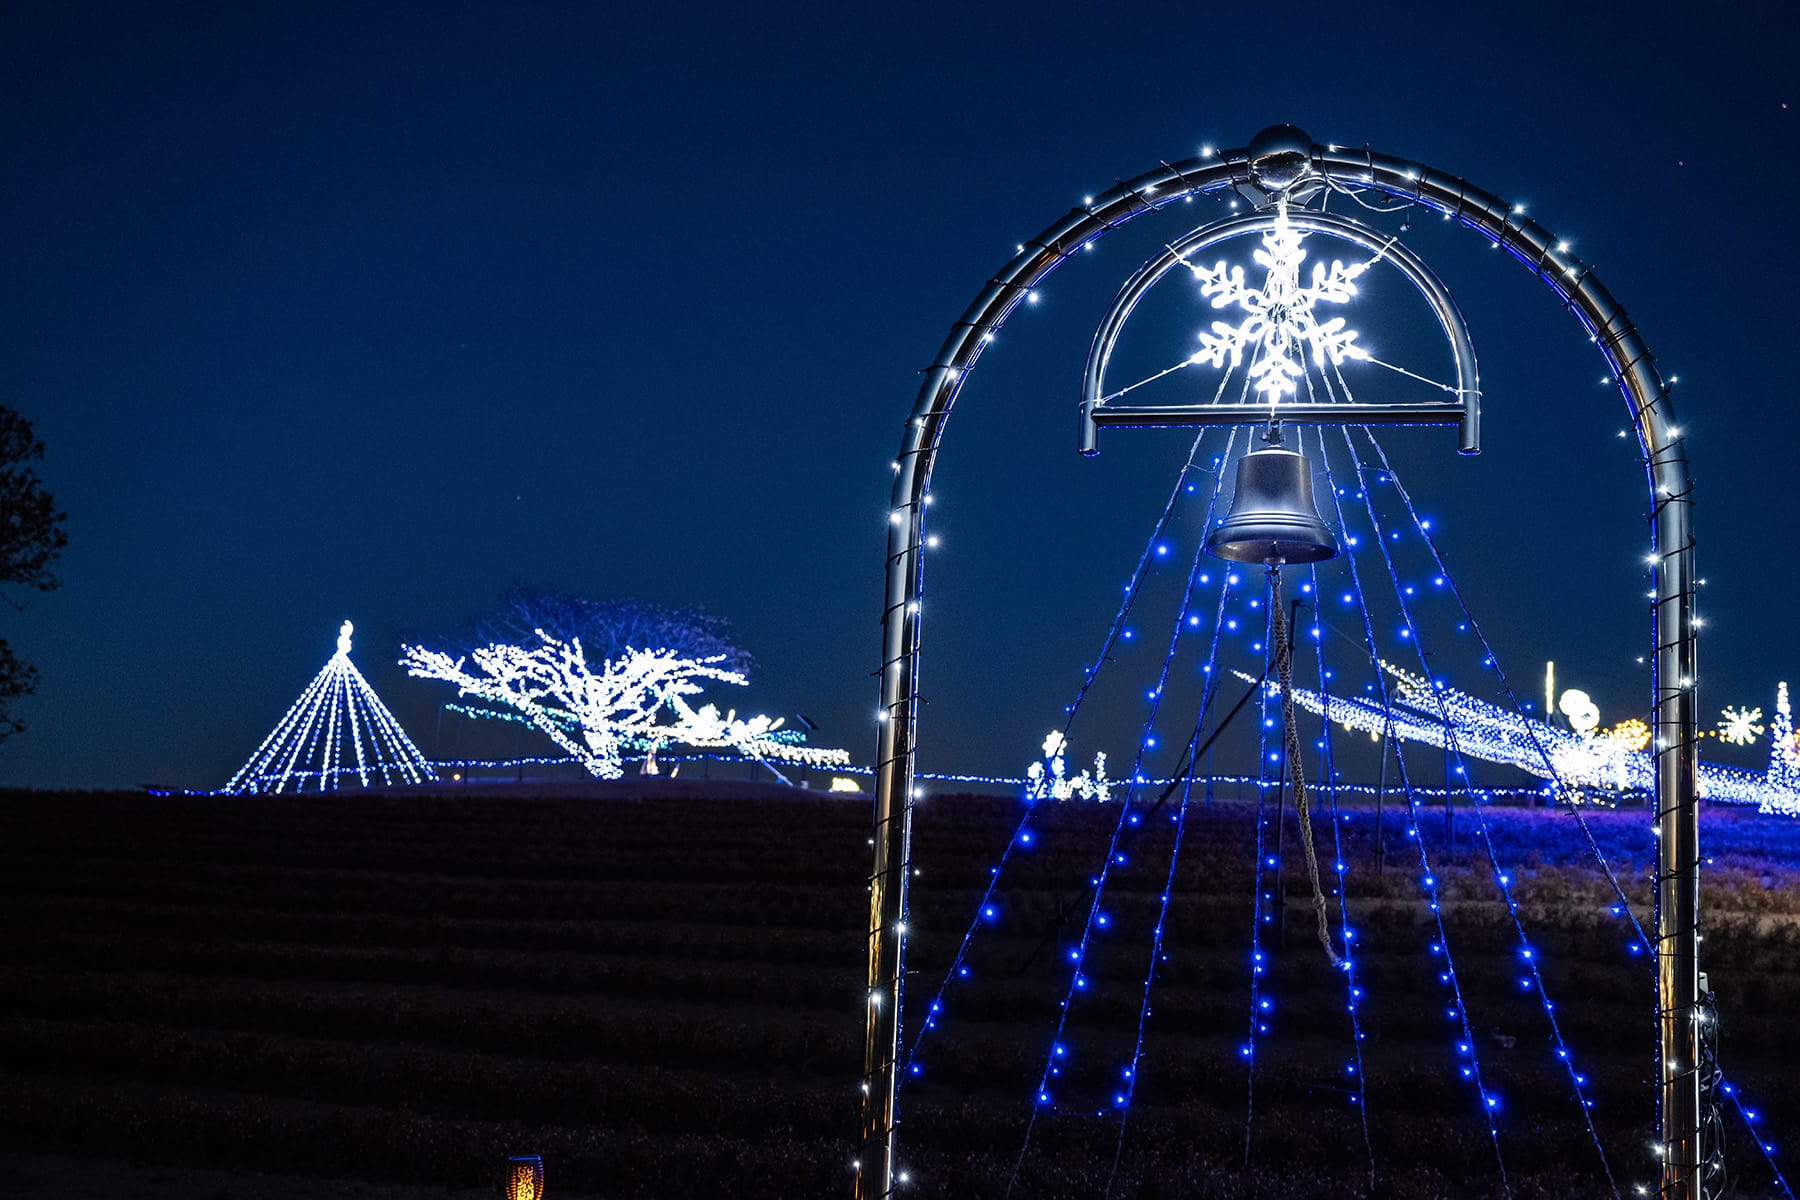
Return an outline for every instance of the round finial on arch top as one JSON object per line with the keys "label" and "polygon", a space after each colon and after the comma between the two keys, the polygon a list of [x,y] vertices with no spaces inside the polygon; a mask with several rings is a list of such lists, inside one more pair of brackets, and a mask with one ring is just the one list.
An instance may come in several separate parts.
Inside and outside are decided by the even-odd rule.
{"label": "round finial on arch top", "polygon": [[1295,126],[1283,124],[1266,128],[1252,137],[1246,152],[1252,179],[1265,190],[1280,192],[1291,186],[1308,171],[1314,144],[1309,135]]}

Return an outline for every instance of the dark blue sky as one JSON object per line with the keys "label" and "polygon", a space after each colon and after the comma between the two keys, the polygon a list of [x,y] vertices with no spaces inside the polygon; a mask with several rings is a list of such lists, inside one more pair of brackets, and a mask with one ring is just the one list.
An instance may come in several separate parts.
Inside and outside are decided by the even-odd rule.
{"label": "dark blue sky", "polygon": [[[32,727],[0,748],[0,781],[48,786],[222,783],[330,654],[339,620],[358,623],[356,660],[429,753],[443,688],[394,668],[400,637],[458,626],[515,582],[705,606],[729,618],[759,665],[739,707],[809,713],[826,741],[871,760],[888,469],[918,382],[950,324],[1022,240],[1111,182],[1290,120],[1318,138],[1415,158],[1517,201],[1593,263],[1673,375],[1694,467],[1705,605],[1702,708],[1771,703],[1776,680],[1800,676],[1786,626],[1799,569],[1785,550],[1791,497],[1797,193],[1795,22],[1777,6],[1570,5],[1470,12],[1439,6],[1016,6],[23,5],[0,12],[0,395],[35,419],[49,452],[41,471],[69,515],[62,588],[7,616],[6,635],[44,678],[20,710]],[[1057,272],[1038,307],[1014,318],[964,390],[937,471],[921,744],[927,768],[1020,771],[1070,698],[1186,446],[1180,436],[1111,434],[1099,460],[1076,460],[1069,413],[1092,328],[1131,269],[1186,227],[1179,212]],[[1599,357],[1546,289],[1465,233],[1418,228],[1415,243],[1463,303],[1482,359],[1488,453],[1459,461],[1445,433],[1403,438],[1408,486],[1444,511],[1444,550],[1513,674],[1529,685],[1549,657],[1615,721],[1646,706],[1645,485]]]}

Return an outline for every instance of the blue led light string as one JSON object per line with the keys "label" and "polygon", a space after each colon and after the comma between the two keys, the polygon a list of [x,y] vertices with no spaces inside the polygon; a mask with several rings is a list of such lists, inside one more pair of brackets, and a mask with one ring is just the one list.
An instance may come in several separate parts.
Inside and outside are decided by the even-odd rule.
{"label": "blue led light string", "polygon": [[[578,766],[584,761],[571,755],[529,756],[505,759],[462,759],[430,760],[428,764],[435,769],[469,769],[514,770],[526,766]],[[919,772],[914,777],[916,781],[989,785],[1013,789],[1026,787],[1031,781],[1025,777]],[[706,753],[672,754],[658,753],[658,764],[717,763],[741,766],[769,762],[767,758],[754,759],[738,755]],[[224,789],[180,789],[150,788],[151,794],[208,796],[238,794]],[[823,768],[835,776],[873,776],[872,766],[844,764]],[[1489,796],[1537,797],[1543,794],[1540,788],[1519,789],[1485,789]],[[1338,789],[1345,794],[1376,794],[1375,786],[1341,782]],[[1253,781],[1247,776],[1220,775],[1211,777],[1219,784],[1247,784]],[[1145,779],[1145,786],[1169,786],[1181,783],[1180,777]],[[457,781],[439,780],[447,786],[481,785],[495,780]],[[326,773],[307,769],[293,773],[294,778],[320,778]],[[1418,790],[1421,797],[1441,796],[1445,790],[1422,786]],[[353,769],[339,769],[330,773],[333,778],[353,773]],[[624,757],[625,763],[642,763],[642,757]],[[844,792],[846,798],[865,794]]]}
{"label": "blue led light string", "polygon": [[1174,829],[1168,867],[1156,922],[1153,928],[1148,967],[1143,987],[1134,1045],[1129,1064],[1122,1069],[1120,1089],[1114,1096],[1114,1103],[1121,1115],[1112,1164],[1103,1193],[1103,1200],[1110,1197],[1120,1163],[1129,1113],[1141,1064],[1145,1031],[1158,964],[1164,960],[1163,943],[1168,908],[1175,883],[1180,848],[1189,806],[1194,772],[1198,765],[1197,758],[1190,762],[1188,773],[1182,784],[1180,801],[1174,820]]}
{"label": "blue led light string", "polygon": [[[1244,1138],[1243,1168],[1249,1170],[1252,1152],[1256,1066],[1256,1040],[1258,1032],[1269,1032],[1262,1015],[1272,1010],[1272,1002],[1262,995],[1261,980],[1266,967],[1266,957],[1261,946],[1260,926],[1273,918],[1264,916],[1263,903],[1273,897],[1263,891],[1265,866],[1274,866],[1274,861],[1266,858],[1266,801],[1268,786],[1268,731],[1272,723],[1268,716],[1269,686],[1259,687],[1258,754],[1259,773],[1257,778],[1253,876],[1251,893],[1249,1018],[1246,1042],[1239,1048],[1246,1065],[1246,1112]],[[1272,635],[1272,607],[1266,615],[1264,645]]]}
{"label": "blue led light string", "polygon": [[[1473,1082],[1480,1102],[1478,1106],[1489,1132],[1504,1193],[1512,1196],[1495,1120],[1498,1099],[1489,1094],[1482,1080],[1475,1040],[1457,974],[1440,905],[1437,900],[1435,878],[1424,843],[1419,834],[1420,813],[1417,792],[1412,785],[1401,739],[1393,740],[1399,784],[1408,804],[1410,823],[1406,833],[1415,846],[1428,907],[1432,914],[1438,939],[1429,949],[1444,959],[1445,968],[1439,979],[1450,987],[1455,1004],[1448,1016],[1458,1021],[1463,1036],[1456,1049],[1468,1064],[1459,1068],[1462,1075]],[[1344,540],[1344,558],[1349,571],[1355,603],[1363,625],[1365,646],[1384,710],[1392,706],[1377,647],[1372,618],[1364,596],[1355,550],[1358,540],[1350,534],[1332,468],[1321,437],[1321,456],[1336,519],[1336,526]]]}
{"label": "blue led light string", "polygon": [[[1556,771],[1531,722],[1521,719],[1521,726],[1544,762],[1566,811],[1574,817],[1591,854],[1601,870],[1618,902],[1609,911],[1628,922],[1635,939],[1626,945],[1632,954],[1642,954],[1647,966],[1652,964],[1653,944],[1638,920],[1612,866],[1603,852],[1567,786]],[[1440,550],[1399,477],[1394,472],[1379,441],[1370,436],[1369,440],[1384,470],[1431,554],[1441,576],[1446,579],[1470,629],[1474,631],[1481,647],[1485,663],[1494,671],[1503,692],[1517,714],[1523,716],[1522,707],[1487,639],[1446,567]],[[1758,1134],[1755,1139],[1784,1190],[1786,1185],[1766,1145]]]}
{"label": "blue led light string", "polygon": [[1755,1143],[1762,1153],[1782,1194],[1790,1200],[1795,1200],[1795,1196],[1775,1160],[1773,1144],[1764,1141],[1762,1135],[1755,1125],[1760,1116],[1755,1110],[1747,1108],[1738,1089],[1727,1081],[1721,1078],[1720,1089],[1730,1099]]}
{"label": "blue led light string", "polygon": [[[394,728],[383,718],[385,714],[378,708],[372,692],[364,689],[353,689],[353,693],[362,710],[364,728],[368,731],[370,746],[376,757],[374,768],[379,771],[383,785],[393,783],[392,773],[399,772],[399,762],[404,761],[402,749],[395,739]],[[360,766],[361,749],[359,740],[358,749]]]}
{"label": "blue led light string", "polygon": [[[1131,1059],[1121,1071],[1122,1083],[1113,1100],[1121,1115],[1113,1161],[1104,1196],[1110,1196],[1122,1152],[1130,1108],[1141,1069],[1143,1045],[1158,965],[1167,959],[1162,950],[1167,914],[1174,887],[1181,843],[1190,800],[1193,777],[1199,765],[1201,738],[1217,695],[1220,672],[1216,669],[1225,613],[1235,577],[1228,567],[1220,571],[1219,594],[1206,661],[1201,668],[1205,679],[1199,711],[1189,745],[1187,770],[1181,781],[1181,793],[1169,859],[1169,864],[1153,934]],[[1210,507],[1201,537],[1212,528],[1213,511]]]}
{"label": "blue led light string", "polygon": [[[1090,690],[1117,642],[1122,636],[1130,637],[1124,626],[1166,529],[1176,504],[1185,491],[1192,491],[1186,477],[1196,468],[1201,446],[1207,430],[1202,428],[1196,436],[1169,497],[1125,589],[1125,598],[1116,614],[1098,655],[1085,672],[1083,682],[1067,712],[1063,731],[1065,735],[1072,726],[1074,715]],[[1207,519],[1208,529],[1222,487],[1223,467],[1235,446],[1238,431],[1234,428],[1229,431],[1224,453],[1215,459],[1213,492],[1209,500]],[[1212,402],[1218,402],[1229,376],[1224,376]],[[1249,386],[1247,376],[1244,391]]]}
{"label": "blue led light string", "polygon": [[[1366,1097],[1366,1080],[1361,1045],[1365,1038],[1360,1021],[1360,1001],[1363,995],[1356,973],[1355,933],[1348,916],[1347,865],[1341,838],[1337,774],[1335,770],[1330,718],[1321,714],[1320,777],[1327,793],[1333,839],[1334,866],[1338,887],[1340,932],[1344,946],[1342,965],[1346,988],[1346,1005],[1351,1027],[1353,1058],[1345,1067],[1358,1081],[1351,1101],[1356,1105],[1365,1146],[1371,1190],[1376,1187],[1376,1171],[1368,1120]],[[1319,690],[1324,694],[1331,676],[1326,667],[1318,612],[1315,607],[1312,631]],[[1321,594],[1318,583],[1318,569],[1316,564],[1309,568],[1309,581],[1306,587],[1313,594],[1315,606]],[[1318,435],[1323,459],[1323,431]]]}
{"label": "blue led light string", "polygon": [[[1119,816],[1108,844],[1106,859],[1092,880],[1092,897],[1075,947],[1068,954],[1073,965],[1069,984],[1061,1003],[1057,1023],[1030,1110],[1022,1143],[1005,1194],[1010,1196],[1028,1152],[1039,1112],[1051,1104],[1050,1079],[1062,1072],[1060,1062],[1069,1056],[1062,1038],[1078,992],[1085,990],[1084,959],[1097,925],[1105,923],[1101,908],[1112,867],[1125,862],[1119,843],[1133,816],[1132,809],[1140,783],[1143,758],[1152,741],[1152,734],[1172,665],[1192,607],[1196,584],[1206,555],[1203,535],[1198,540],[1187,581],[1155,687],[1149,695],[1149,706],[1138,741]],[[1231,586],[1229,572],[1225,587]]]}
{"label": "blue led light string", "polygon": [[[359,726],[357,702],[347,676],[341,680],[339,689],[343,707],[342,722],[347,728],[355,756],[358,775],[366,781],[366,765],[361,742],[362,730]],[[342,761],[342,742],[341,737],[334,750],[334,757]]]}
{"label": "blue led light string", "polygon": [[1610,863],[1601,849],[1590,827],[1533,726],[1534,722],[1524,718],[1523,707],[1512,687],[1497,656],[1445,562],[1427,521],[1422,519],[1398,475],[1394,472],[1380,443],[1370,434],[1369,439],[1387,479],[1391,483],[1431,556],[1439,577],[1443,578],[1469,629],[1477,639],[1484,663],[1494,674],[1503,694],[1521,721],[1522,729],[1541,758],[1565,810],[1574,817],[1586,844],[1620,904],[1613,912],[1628,920],[1645,952],[1653,945],[1630,907],[1630,903]]}
{"label": "blue led light string", "polygon": [[1479,839],[1517,935],[1520,957],[1530,977],[1519,982],[1536,992],[1551,1032],[1555,1055],[1568,1074],[1583,1119],[1614,1197],[1619,1197],[1618,1186],[1592,1118],[1593,1102],[1586,1093],[1587,1077],[1577,1070],[1542,979],[1539,954],[1532,946],[1518,913],[1518,906],[1510,890],[1510,875],[1499,861],[1492,842],[1484,803],[1468,779],[1467,766],[1458,743],[1455,725],[1441,698],[1441,684],[1433,677],[1420,632],[1393,559],[1388,537],[1374,502],[1365,464],[1346,428],[1343,432],[1372,531],[1392,581],[1406,634],[1414,649],[1443,723],[1446,745],[1456,764],[1456,770],[1479,825]]}
{"label": "blue led light string", "polygon": [[[990,868],[989,879],[951,963],[933,995],[904,1063],[901,1079],[918,1077],[923,1071],[917,1057],[926,1035],[936,1028],[946,992],[956,979],[970,977],[967,957],[975,935],[983,922],[997,920],[998,908],[993,901],[1013,851],[1031,844],[1035,836],[1029,826],[1038,806],[1028,803],[997,863]],[[1170,495],[1125,590],[1127,595],[1116,613],[1099,654],[1085,674],[1084,681],[1067,713],[1062,732],[1065,738],[1086,695],[1091,688],[1123,630],[1179,498],[1188,489],[1187,476],[1194,470],[1205,429],[1194,441]],[[1209,528],[1222,488],[1223,472],[1215,469],[1204,528]],[[1234,429],[1228,437],[1225,452],[1228,456],[1237,436]],[[1142,755],[1140,739],[1139,756],[1131,777],[1135,782]],[[1193,571],[1189,573],[1189,593],[1193,586]],[[1189,600],[1184,599],[1182,611],[1185,616]],[[1129,796],[1123,809],[1129,810]]]}

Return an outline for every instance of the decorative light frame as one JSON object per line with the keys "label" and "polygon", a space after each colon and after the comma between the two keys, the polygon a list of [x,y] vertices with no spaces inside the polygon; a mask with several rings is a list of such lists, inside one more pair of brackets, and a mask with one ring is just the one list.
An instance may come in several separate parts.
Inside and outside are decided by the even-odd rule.
{"label": "decorative light frame", "polygon": [[1059,265],[1114,228],[1187,199],[1229,191],[1266,197],[1317,187],[1377,191],[1436,212],[1503,249],[1549,287],[1587,329],[1620,389],[1639,439],[1652,501],[1651,725],[1658,841],[1656,944],[1659,1054],[1658,1136],[1662,1200],[1699,1200],[1700,1130],[1698,928],[1697,623],[1691,477],[1668,386],[1634,323],[1588,265],[1517,205],[1424,164],[1371,150],[1318,145],[1297,128],[1278,126],[1258,134],[1249,147],[1162,164],[1078,206],[1030,241],[981,288],[926,371],[896,457],[888,527],[869,926],[861,1142],[856,1160],[855,1195],[862,1200],[894,1195],[901,989],[918,714],[924,548],[931,470],[957,395],[995,333]]}

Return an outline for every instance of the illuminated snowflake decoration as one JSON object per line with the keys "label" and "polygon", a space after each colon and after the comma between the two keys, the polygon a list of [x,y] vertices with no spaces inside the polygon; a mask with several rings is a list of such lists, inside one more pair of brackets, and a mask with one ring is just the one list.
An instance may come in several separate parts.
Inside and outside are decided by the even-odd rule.
{"label": "illuminated snowflake decoration", "polygon": [[1760,707],[1750,708],[1728,707],[1722,710],[1721,719],[1717,724],[1718,738],[1730,744],[1747,747],[1757,741],[1766,729],[1760,722],[1763,714]]}
{"label": "illuminated snowflake decoration", "polygon": [[1263,247],[1252,254],[1256,264],[1266,269],[1266,278],[1259,288],[1248,285],[1242,265],[1228,268],[1222,260],[1211,268],[1189,266],[1214,310],[1235,307],[1246,315],[1236,326],[1218,320],[1199,334],[1200,349],[1189,358],[1190,363],[1237,368],[1250,354],[1250,375],[1258,392],[1270,403],[1295,395],[1304,371],[1299,355],[1309,349],[1317,366],[1340,365],[1347,359],[1366,360],[1370,357],[1356,342],[1357,335],[1340,315],[1321,321],[1315,313],[1316,305],[1345,303],[1357,294],[1355,282],[1372,263],[1313,263],[1309,284],[1301,286],[1301,265],[1308,256],[1302,244],[1306,236],[1291,229],[1285,200],[1279,201],[1273,229],[1262,237]]}

